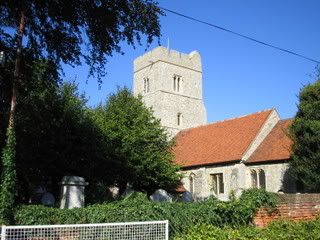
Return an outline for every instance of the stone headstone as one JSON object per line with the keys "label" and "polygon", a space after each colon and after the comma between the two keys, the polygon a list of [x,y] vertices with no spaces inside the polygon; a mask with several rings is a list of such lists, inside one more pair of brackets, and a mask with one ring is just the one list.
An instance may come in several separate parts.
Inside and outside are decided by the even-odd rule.
{"label": "stone headstone", "polygon": [[157,202],[172,202],[172,196],[166,191],[162,189],[159,189],[157,190],[150,196],[150,200]]}
{"label": "stone headstone", "polygon": [[80,208],[84,206],[84,194],[85,188],[88,184],[85,180],[84,178],[76,176],[64,176],[61,183],[60,182],[61,188],[61,197],[60,208],[65,208],[69,209],[74,208]]}
{"label": "stone headstone", "polygon": [[188,191],[187,191],[183,193],[181,198],[183,202],[193,202],[193,198],[192,193],[191,193]]}
{"label": "stone headstone", "polygon": [[46,206],[53,207],[55,203],[55,199],[52,193],[47,192],[43,194],[41,199],[41,203]]}
{"label": "stone headstone", "polygon": [[46,188],[43,185],[39,185],[37,186],[33,189],[31,201],[32,204],[37,204],[41,203],[41,199],[43,195],[47,192]]}

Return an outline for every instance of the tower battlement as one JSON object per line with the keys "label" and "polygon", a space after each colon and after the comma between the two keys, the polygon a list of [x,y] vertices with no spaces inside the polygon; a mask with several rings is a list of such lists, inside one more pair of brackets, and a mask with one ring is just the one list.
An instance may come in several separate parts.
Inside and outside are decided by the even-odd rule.
{"label": "tower battlement", "polygon": [[136,72],[155,63],[156,62],[160,61],[169,63],[177,65],[197,71],[201,72],[202,71],[201,60],[200,54],[196,51],[192,51],[192,52],[188,54],[179,52],[174,50],[171,50],[161,46],[158,47],[135,59],[134,62],[134,72]]}

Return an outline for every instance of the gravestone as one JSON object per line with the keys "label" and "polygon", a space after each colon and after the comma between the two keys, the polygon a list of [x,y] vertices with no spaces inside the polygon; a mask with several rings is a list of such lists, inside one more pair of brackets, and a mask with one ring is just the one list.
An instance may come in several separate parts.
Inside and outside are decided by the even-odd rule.
{"label": "gravestone", "polygon": [[187,191],[183,193],[181,198],[183,202],[193,202],[193,198],[192,193],[191,193],[188,191]]}
{"label": "gravestone", "polygon": [[172,196],[166,191],[162,189],[159,189],[157,190],[150,196],[150,200],[157,202],[172,202]]}
{"label": "gravestone", "polygon": [[32,204],[37,204],[41,203],[41,199],[42,197],[47,191],[45,187],[46,186],[40,185],[37,186],[33,189],[31,201]]}
{"label": "gravestone", "polygon": [[74,208],[80,208],[84,206],[84,194],[85,188],[88,184],[85,180],[84,178],[76,176],[64,176],[61,183],[60,182],[61,188],[61,197],[60,208],[65,208],[69,209]]}
{"label": "gravestone", "polygon": [[47,192],[43,194],[41,198],[41,203],[46,206],[51,207],[53,207],[55,203],[55,199],[53,194],[48,192]]}

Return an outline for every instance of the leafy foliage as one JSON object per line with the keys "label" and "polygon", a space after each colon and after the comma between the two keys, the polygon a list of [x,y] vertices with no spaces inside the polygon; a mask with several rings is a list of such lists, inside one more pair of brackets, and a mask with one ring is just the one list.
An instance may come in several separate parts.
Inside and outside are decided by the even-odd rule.
{"label": "leafy foliage", "polygon": [[318,80],[314,83],[306,86],[300,91],[299,100],[298,111],[291,127],[291,132],[294,142],[292,159],[291,163],[291,167],[297,179],[303,183],[305,189],[304,190],[308,192],[320,192],[320,115],[320,80]]}
{"label": "leafy foliage", "polygon": [[141,46],[141,40],[144,35],[148,44],[160,36],[160,30],[159,15],[163,15],[156,3],[152,0],[103,0],[97,1],[75,0],[62,1],[32,0],[4,0],[0,2],[0,43],[14,43],[21,16],[24,14],[26,19],[25,30],[25,47],[32,53],[34,58],[39,59],[44,58],[59,66],[61,62],[73,65],[80,65],[82,57],[89,66],[91,75],[96,73],[99,80],[105,75],[105,70],[104,66],[107,61],[107,57],[112,55],[113,52],[121,52],[120,42],[125,41],[130,45],[134,46],[137,41]]}
{"label": "leafy foliage", "polygon": [[13,213],[14,203],[16,191],[15,192],[16,177],[16,173],[14,161],[15,155],[15,148],[16,142],[14,128],[9,126],[7,133],[7,137],[6,144],[3,150],[1,158],[2,162],[1,182],[0,189],[0,224],[10,224],[13,219]]}
{"label": "leafy foliage", "polygon": [[113,168],[116,172],[116,183],[123,189],[129,182],[134,189],[151,193],[158,188],[162,188],[167,189],[176,185],[179,179],[177,172],[179,168],[172,163],[173,156],[171,152],[172,142],[168,140],[168,136],[166,130],[160,125],[160,121],[154,117],[151,110],[145,106],[140,97],[135,97],[128,89],[124,88],[119,90],[110,96],[106,104],[100,106],[94,110],[92,115],[98,127],[102,132],[108,144],[108,152],[114,164]]}
{"label": "leafy foliage", "polygon": [[240,202],[244,202],[252,204],[251,208],[255,209],[259,208],[261,206],[265,206],[271,210],[274,210],[276,206],[277,202],[276,196],[275,195],[268,192],[263,189],[253,188],[251,188],[243,191],[239,199]]}
{"label": "leafy foliage", "polygon": [[254,191],[250,198],[246,197],[242,199],[235,200],[228,202],[219,201],[214,198],[204,202],[184,203],[180,202],[168,203],[158,203],[149,201],[146,195],[141,193],[136,193],[129,197],[122,200],[109,203],[92,205],[85,208],[68,210],[49,208],[41,206],[22,206],[17,209],[15,216],[16,224],[28,225],[43,224],[85,223],[121,222],[126,221],[140,221],[163,220],[169,220],[170,226],[171,234],[186,234],[190,228],[200,223],[206,225],[212,225],[218,227],[228,226],[233,227],[245,226],[249,224],[255,212],[259,207],[269,205],[268,202],[260,201],[268,195],[272,198],[272,194],[261,191]]}
{"label": "leafy foliage", "polygon": [[48,190],[54,193],[57,197],[59,193],[58,183],[64,175],[80,175],[93,182],[96,177],[101,177],[95,173],[111,168],[108,164],[108,156],[101,140],[101,135],[92,122],[87,109],[85,95],[78,94],[76,85],[72,83],[60,86],[52,85],[37,79],[33,79],[34,81],[28,83],[35,88],[31,91],[21,91],[17,113],[16,127],[17,131],[17,148],[16,161],[19,183],[19,202],[27,202],[32,194],[31,190],[35,186],[42,184],[49,188]]}
{"label": "leafy foliage", "polygon": [[246,226],[237,228],[233,228],[227,227],[221,228],[211,225],[199,224],[189,229],[188,234],[181,234],[173,239],[176,240],[227,240],[231,239],[248,240],[263,240],[278,239],[282,240],[295,239],[320,239],[320,220],[318,219],[314,221],[306,221],[298,223],[284,220],[272,222],[267,228],[263,229],[252,227],[248,227]]}

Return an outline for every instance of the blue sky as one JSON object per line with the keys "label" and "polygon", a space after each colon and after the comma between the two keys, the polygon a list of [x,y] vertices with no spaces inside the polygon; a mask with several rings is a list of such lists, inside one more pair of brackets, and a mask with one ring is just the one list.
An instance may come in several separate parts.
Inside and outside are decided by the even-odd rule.
{"label": "blue sky", "polygon": [[[306,84],[315,80],[309,76],[314,72],[316,64],[300,58],[268,48],[219,30],[167,13],[167,16],[161,18],[162,31],[161,44],[166,46],[169,38],[171,49],[187,53],[196,50],[201,54],[203,69],[203,86],[204,100],[207,110],[208,122],[211,122],[276,107],[282,118],[292,117],[296,114],[298,100],[297,96],[301,87]],[[280,47],[300,53],[320,61],[320,42],[319,17],[320,1],[314,0],[306,0],[302,1],[294,0],[261,0],[225,1],[201,0],[194,1],[188,0],[159,1],[160,6],[221,26]],[[145,52],[146,45],[134,49],[122,44],[125,55],[115,54],[106,66],[108,73],[99,91],[97,81],[89,79],[87,84],[87,66],[73,68],[64,66],[67,81],[76,79],[81,92],[86,92],[89,99],[88,105],[93,106],[104,101],[108,95],[116,90],[118,86],[132,87],[133,69],[133,60]],[[156,41],[148,50],[157,46]]]}

